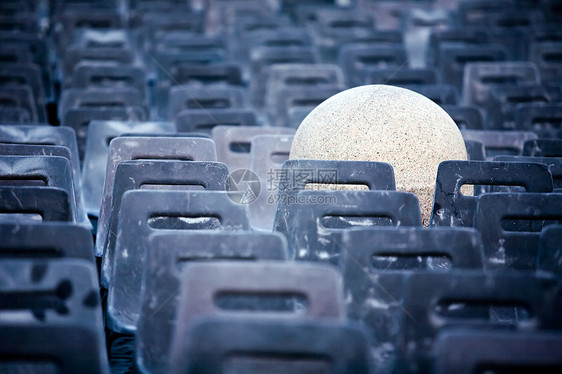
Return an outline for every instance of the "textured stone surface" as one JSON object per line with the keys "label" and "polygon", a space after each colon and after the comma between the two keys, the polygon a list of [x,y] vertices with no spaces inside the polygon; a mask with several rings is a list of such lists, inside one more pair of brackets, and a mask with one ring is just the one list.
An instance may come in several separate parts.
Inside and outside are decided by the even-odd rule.
{"label": "textured stone surface", "polygon": [[302,122],[295,135],[290,154],[290,159],[310,159],[372,161],[390,162],[394,169],[397,189],[414,193],[418,196],[424,224],[428,225],[432,206],[436,174],[439,163],[446,160],[466,160],[467,156],[463,138],[455,123],[446,112],[428,98],[409,90],[387,85],[368,85],[349,89],[331,97],[314,109]]}

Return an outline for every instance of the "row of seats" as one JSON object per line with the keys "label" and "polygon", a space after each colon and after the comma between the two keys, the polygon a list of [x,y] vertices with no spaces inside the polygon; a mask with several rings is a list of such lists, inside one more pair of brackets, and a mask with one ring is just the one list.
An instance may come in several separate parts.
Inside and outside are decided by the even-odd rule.
{"label": "row of seats", "polygon": [[[0,96],[0,267],[0,372],[287,373],[423,373],[532,371],[559,372],[562,367],[561,301],[562,175],[560,7],[556,1],[389,1],[359,0],[346,5],[332,1],[254,1],[51,0],[47,1],[6,1],[1,4],[0,56]],[[383,162],[288,160],[295,127],[318,103],[350,86],[381,83],[403,86],[422,93],[446,109],[461,129],[470,161],[444,161],[439,167],[429,227],[423,227],[417,196],[396,190],[393,167]],[[341,184],[359,186],[359,190],[336,190]]]}
{"label": "row of seats", "polygon": [[[542,7],[507,3],[500,7],[477,1],[467,1],[454,12],[424,5],[402,12],[403,31],[377,28],[376,12],[365,5],[362,10],[305,4],[295,7],[293,16],[276,14],[265,4],[249,6],[242,1],[217,7],[209,6],[208,12],[195,12],[186,6],[177,5],[172,18],[167,7],[152,13],[147,11],[154,4],[141,2],[123,15],[110,7],[88,12],[75,8],[53,16],[57,52],[65,51],[54,71],[56,86],[64,93],[44,97],[43,91],[53,92],[50,81],[41,80],[40,69],[50,71],[43,61],[34,62],[26,69],[6,64],[6,82],[12,99],[3,106],[7,121],[14,121],[14,112],[28,113],[20,116],[24,121],[46,121],[45,101],[58,100],[58,116],[49,120],[74,127],[78,134],[81,153],[88,121],[93,119],[145,120],[149,118],[174,121],[182,132],[213,127],[205,118],[197,120],[199,109],[237,109],[237,125],[267,124],[294,128],[311,109],[326,98],[347,87],[361,84],[386,83],[409,87],[429,97],[445,107],[462,128],[475,129],[539,131],[541,136],[556,133],[560,119],[560,35],[555,23],[547,16],[550,3]],[[13,101],[15,88],[25,97],[36,97],[36,102]],[[20,63],[17,51],[7,50],[7,59]],[[213,18],[224,18],[225,26],[217,27]],[[40,49],[29,41],[30,48]],[[225,123],[219,115],[216,122]]]}

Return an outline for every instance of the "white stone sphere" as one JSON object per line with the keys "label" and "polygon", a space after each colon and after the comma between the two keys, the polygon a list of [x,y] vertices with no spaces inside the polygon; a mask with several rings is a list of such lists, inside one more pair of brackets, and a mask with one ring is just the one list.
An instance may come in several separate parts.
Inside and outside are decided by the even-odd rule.
{"label": "white stone sphere", "polygon": [[290,159],[346,160],[357,161],[378,161],[390,163],[394,169],[397,190],[412,192],[416,194],[419,200],[424,225],[428,225],[431,212],[437,171],[439,163],[446,160],[467,160],[467,155],[464,141],[459,129],[451,117],[439,106],[425,96],[404,88],[386,85],[366,85],[352,88],[339,93],[326,100],[314,109],[302,122],[297,130],[291,148]]}

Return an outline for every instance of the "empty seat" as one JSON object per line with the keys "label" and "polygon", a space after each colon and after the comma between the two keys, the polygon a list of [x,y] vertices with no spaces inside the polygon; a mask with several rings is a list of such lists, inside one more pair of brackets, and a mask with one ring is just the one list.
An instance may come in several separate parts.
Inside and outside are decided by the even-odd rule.
{"label": "empty seat", "polygon": [[190,276],[189,265],[199,261],[282,261],[287,259],[287,245],[283,235],[272,233],[257,233],[246,231],[203,232],[199,231],[181,231],[177,232],[163,232],[151,234],[147,248],[146,273],[143,277],[144,290],[137,331],[137,346],[136,351],[137,363],[143,372],[162,372],[170,369],[170,357],[173,334],[173,326],[177,321],[176,312],[179,300],[179,289],[183,276]]}
{"label": "empty seat", "polygon": [[560,56],[562,49],[562,42],[535,42],[530,45],[529,58],[532,61],[536,64],[540,72],[542,82],[546,84],[553,81],[559,80],[562,75],[562,60]]}
{"label": "empty seat", "polygon": [[460,129],[479,130],[483,130],[483,124],[484,120],[481,112],[476,107],[470,106],[446,105],[441,105],[442,109],[444,109],[451,117],[455,122]]}
{"label": "empty seat", "polygon": [[86,260],[92,263],[94,262],[92,237],[89,229],[73,224],[54,222],[42,222],[41,224],[21,225],[10,223],[0,225],[0,235],[3,241],[0,251],[3,259],[13,258],[16,259],[40,259],[77,258]]}
{"label": "empty seat", "polygon": [[15,124],[19,124],[30,123],[31,119],[29,113],[25,108],[17,107],[0,107],[0,122],[5,123]]}
{"label": "empty seat", "polygon": [[540,84],[538,69],[535,64],[530,62],[493,62],[491,63],[470,63],[466,64],[464,72],[463,91],[463,104],[484,107],[489,97],[489,92],[492,87],[525,84]]}
{"label": "empty seat", "polygon": [[212,108],[207,110],[193,109],[184,109],[178,113],[175,120],[177,130],[181,132],[201,132],[211,134],[212,129],[216,126],[220,125],[225,126],[258,126],[259,124],[255,113],[252,109],[232,108],[222,108],[216,109]]}
{"label": "empty seat", "polygon": [[522,156],[545,157],[562,157],[562,140],[554,139],[532,139],[525,142],[523,147]]}
{"label": "empty seat", "polygon": [[131,107],[103,108],[105,107],[92,108],[87,107],[79,108],[72,108],[66,111],[65,115],[61,122],[62,125],[74,129],[76,135],[80,159],[83,160],[85,150],[86,140],[89,125],[93,120],[116,121],[145,121],[147,117],[146,109],[142,107],[135,106]]}
{"label": "empty seat", "polygon": [[373,69],[366,73],[364,84],[386,84],[398,86],[413,86],[430,84],[436,84],[440,79],[436,70],[428,68],[419,68],[415,69],[411,68],[405,68],[397,70],[392,68],[388,68],[384,69]]}
{"label": "empty seat", "polygon": [[291,23],[288,17],[284,15],[278,14],[275,15],[269,14],[268,15],[258,16],[247,15],[243,17],[235,17],[231,26],[229,43],[232,57],[236,60],[243,60],[247,55],[247,50],[252,45],[246,45],[246,40],[251,37],[251,34],[264,30],[269,30],[271,31],[289,27]]}
{"label": "empty seat", "polygon": [[554,192],[562,192],[562,157],[541,157],[519,156],[495,156],[494,161],[522,162],[527,162],[540,163],[546,165],[552,175],[554,190]]}
{"label": "empty seat", "polygon": [[[471,47],[477,47],[487,43],[489,39],[488,34],[485,29],[479,28],[474,28],[455,27],[451,28],[438,30],[432,30],[429,41],[427,56],[427,64],[430,66],[437,66],[441,63],[440,50],[443,48],[454,47],[460,47],[464,46],[466,51],[470,51]],[[449,78],[443,77],[446,82],[454,84],[454,82],[448,82]]]}
{"label": "empty seat", "polygon": [[293,225],[294,214],[298,208],[297,194],[310,184],[316,189],[336,189],[347,184],[366,186],[360,188],[371,190],[395,190],[394,172],[391,165],[379,162],[351,161],[305,160],[289,160],[284,162],[281,170],[274,176],[272,189],[278,191],[273,200],[277,205],[273,229],[282,233],[289,239]]}
{"label": "empty seat", "polygon": [[444,333],[450,329],[463,327],[467,330],[477,330],[490,331],[502,329],[524,329],[531,324],[538,330],[560,329],[560,321],[557,315],[559,308],[556,304],[556,294],[561,291],[557,279],[550,274],[500,273],[486,273],[472,271],[454,272],[448,273],[412,273],[407,277],[402,295],[403,307],[408,314],[402,313],[400,352],[401,363],[398,370],[423,373],[430,369],[435,358],[432,345],[440,332]]}
{"label": "empty seat", "polygon": [[272,95],[272,101],[266,109],[268,113],[269,123],[271,126],[290,127],[291,125],[290,113],[295,110],[304,109],[311,111],[321,103],[338,93],[344,90],[344,86],[329,85],[317,87],[313,86],[297,87],[280,87]]}
{"label": "empty seat", "polygon": [[63,90],[59,104],[60,120],[64,119],[68,110],[75,108],[117,108],[144,107],[145,103],[141,93],[137,88],[131,86],[127,87],[118,87],[106,88],[88,87],[84,89],[78,88],[70,88]]}
{"label": "empty seat", "polygon": [[474,140],[479,141],[484,144],[486,155],[486,159],[492,160],[494,156],[501,155],[517,155],[521,154],[525,141],[537,139],[537,135],[533,132],[529,131],[525,131],[477,130],[461,130],[464,140]]}
{"label": "empty seat", "polygon": [[[431,226],[459,226],[472,227],[477,203],[477,196],[489,190],[482,185],[495,186],[523,186],[527,192],[549,192],[553,191],[552,175],[547,166],[522,160],[518,163],[475,161],[443,161],[438,168],[433,206],[430,223]],[[469,189],[462,191],[462,185],[474,185],[474,197]]]}
{"label": "empty seat", "polygon": [[308,102],[302,99],[299,106],[314,107],[319,104],[318,99],[323,96],[319,93],[314,95],[314,89],[320,91],[324,90],[324,96],[334,92],[333,88],[338,87],[343,91],[343,74],[341,70],[338,66],[325,64],[283,64],[279,65],[274,65],[269,68],[265,90],[265,108],[269,116],[270,123],[274,125],[286,126],[287,122],[288,108],[279,101],[287,101],[284,96],[288,95],[295,96],[301,88],[304,92],[300,95],[306,95],[315,96]]}
{"label": "empty seat", "polygon": [[33,93],[31,87],[26,85],[22,86],[0,86],[0,108],[6,110],[6,109],[10,110],[17,109],[20,111],[21,115],[26,117],[28,121],[21,121],[24,122],[38,123],[39,119],[37,112],[37,108],[36,101],[33,97]]}
{"label": "empty seat", "polygon": [[0,368],[7,371],[60,372],[108,373],[109,369],[104,342],[103,325],[95,266],[83,260],[67,258],[37,262],[31,261],[3,259],[0,263],[0,274],[4,280],[0,286],[0,292],[4,317],[0,323],[3,337],[0,341]]}
{"label": "empty seat", "polygon": [[452,43],[443,43],[437,47],[436,63],[443,75],[443,81],[447,83],[455,85],[459,90],[462,89],[464,69],[467,63],[480,62],[494,62],[507,60],[509,56],[509,52],[506,46],[499,44],[486,43],[480,44]]}
{"label": "empty seat", "polygon": [[245,98],[246,94],[244,89],[237,87],[211,87],[205,88],[189,86],[175,86],[170,89],[169,100],[169,111],[168,118],[173,121],[182,110],[189,109],[205,110],[208,109],[216,109],[241,108],[245,106]]}
{"label": "empty seat", "polygon": [[71,46],[65,50],[61,66],[59,66],[63,77],[72,77],[75,67],[82,61],[100,61],[109,62],[118,65],[125,65],[130,64],[134,61],[133,52],[130,48],[116,48],[100,46],[98,47],[87,47]]}
{"label": "empty seat", "polygon": [[[15,126],[5,125],[0,125],[0,143],[15,144],[24,144],[53,145],[66,147],[70,150],[71,158],[71,163],[74,181],[77,192],[82,190],[81,186],[79,154],[77,144],[76,136],[73,129],[66,127],[38,126],[39,125],[19,125]],[[77,199],[83,200],[82,194],[77,194]]]}
{"label": "empty seat", "polygon": [[370,71],[377,69],[387,69],[388,67],[399,68],[407,65],[407,58],[405,49],[402,45],[366,44],[353,43],[344,45],[339,52],[338,62],[345,74],[346,82],[348,86],[355,86],[363,84]]}
{"label": "empty seat", "polygon": [[200,33],[203,29],[203,19],[201,15],[190,11],[189,9],[183,8],[176,8],[173,12],[159,11],[148,12],[143,15],[142,22],[144,35],[142,39],[149,43],[153,42],[162,34],[167,32],[182,31],[189,32],[193,34]]}
{"label": "empty seat", "polygon": [[217,160],[228,165],[230,172],[240,169],[248,169],[250,162],[251,142],[253,137],[259,135],[276,134],[293,135],[295,130],[291,128],[273,127],[259,127],[237,126],[223,126],[219,125],[212,128],[212,137],[216,144]]}
{"label": "empty seat", "polygon": [[317,52],[313,46],[263,46],[252,49],[250,56],[250,65],[251,69],[250,82],[250,102],[256,108],[261,109],[265,103],[266,84],[268,80],[269,70],[270,66],[282,64],[312,64],[318,61]]}
{"label": "empty seat", "polygon": [[373,32],[375,28],[375,23],[370,14],[366,12],[362,12],[352,8],[345,8],[330,7],[322,9],[322,8],[317,9],[316,18],[313,24],[316,42],[320,49],[322,60],[328,62],[335,62],[341,52],[341,46],[363,37],[369,37]]}
{"label": "empty seat", "polygon": [[57,187],[46,187],[26,186],[22,187],[6,186],[0,186],[0,219],[2,223],[33,223],[49,221],[53,221],[74,222],[74,217],[71,202],[68,191]]}
{"label": "empty seat", "polygon": [[[249,318],[232,320],[218,317],[201,321],[177,340],[175,347],[176,355],[172,362],[172,373],[197,373],[218,372],[222,370],[232,370],[247,373],[255,373],[277,371],[298,374],[310,373],[359,374],[369,374],[370,366],[367,340],[363,329],[359,326],[348,323],[330,323],[318,321],[294,321],[282,319],[271,321],[262,321]],[[272,335],[280,339],[271,339]]]}
{"label": "empty seat", "polygon": [[542,105],[522,105],[515,110],[515,127],[521,131],[533,131],[541,138],[545,138],[562,139],[562,105],[557,103],[552,104]]}
{"label": "empty seat", "polygon": [[187,274],[193,274],[197,276],[187,276],[182,279],[175,335],[170,363],[177,362],[183,354],[181,347],[184,343],[184,338],[196,322],[202,317],[220,316],[237,318],[246,317],[258,321],[270,322],[276,318],[281,318],[285,320],[304,321],[312,319],[336,322],[343,322],[345,318],[341,278],[337,271],[328,267],[314,264],[302,264],[264,263],[216,262],[190,265],[186,270]]}
{"label": "empty seat", "polygon": [[[341,244],[345,251],[342,255],[341,268],[344,272],[346,287],[350,292],[362,292],[358,283],[362,283],[363,275],[359,273],[353,275],[354,267],[367,266],[372,272],[397,271],[405,271],[412,270],[441,273],[459,269],[484,269],[484,258],[482,244],[479,233],[475,229],[469,228],[435,228],[430,230],[420,227],[355,227],[345,231],[341,236]],[[353,301],[353,305],[361,305],[360,301]]]}
{"label": "empty seat", "polygon": [[[557,332],[537,332],[494,330],[454,330],[442,333],[436,342],[436,354],[435,373],[442,374],[454,372],[461,374],[473,373],[477,368],[497,370],[514,370],[518,367],[522,370],[535,370],[545,372],[556,372],[562,367],[560,347],[562,346],[562,335]],[[463,351],[462,358],[457,354]]]}
{"label": "empty seat", "polygon": [[[478,233],[474,230],[465,228],[428,230],[421,227],[401,228],[390,227],[388,228],[356,228],[343,231],[341,245],[344,249],[340,265],[344,280],[344,289],[346,296],[347,315],[349,319],[362,322],[368,329],[371,340],[371,353],[374,363],[374,371],[393,372],[399,362],[398,344],[402,337],[401,320],[410,316],[408,309],[404,309],[401,304],[407,275],[415,272],[449,274],[447,272],[472,269],[483,269],[483,255]],[[444,240],[449,244],[445,247],[441,245]]]}
{"label": "empty seat", "polygon": [[59,188],[66,191],[68,195],[72,221],[89,228],[90,224],[81,201],[77,197],[81,193],[74,184],[73,173],[69,159],[61,156],[0,156],[1,163],[0,170],[0,181],[2,185],[23,186],[42,186]]}
{"label": "empty seat", "polygon": [[532,104],[540,106],[551,102],[551,97],[543,86],[523,84],[516,86],[501,86],[490,90],[486,105],[487,119],[485,128],[495,130],[527,130],[528,128],[519,128],[515,122],[515,114],[518,108]]}
{"label": "empty seat", "polygon": [[540,230],[546,225],[562,221],[562,212],[559,208],[562,204],[562,193],[503,193],[499,194],[485,194],[479,197],[473,226],[481,232],[487,264],[491,269],[535,269],[537,261],[540,234]]}
{"label": "empty seat", "polygon": [[259,47],[303,47],[313,45],[312,37],[308,29],[295,27],[279,27],[281,28],[269,29],[257,29],[247,33],[244,36],[244,41],[245,47],[241,45],[242,51],[246,51],[242,56],[241,62],[248,63],[248,58],[250,57],[253,50]]}
{"label": "empty seat", "polygon": [[97,228],[96,245],[96,251],[103,254],[104,259],[102,264],[101,279],[101,284],[107,288],[111,282],[111,271],[113,267],[113,261],[119,220],[121,216],[121,203],[123,196],[127,191],[143,189],[170,190],[198,190],[225,191],[228,175],[228,168],[222,163],[197,161],[191,162],[166,160],[154,161],[138,161],[124,161],[117,164],[115,172],[114,186],[111,192],[109,205],[102,205]]}
{"label": "empty seat", "polygon": [[110,143],[113,138],[132,132],[139,134],[145,133],[153,135],[157,133],[174,133],[176,130],[174,124],[167,122],[146,122],[108,121],[92,120],[88,127],[81,180],[82,180],[84,195],[84,202],[87,213],[92,217],[97,217],[99,214],[103,192]]}
{"label": "empty seat", "polygon": [[140,66],[127,65],[107,66],[107,65],[91,63],[81,63],[76,66],[73,73],[71,86],[77,88],[100,87],[100,88],[111,87],[132,87],[137,89],[143,99],[147,97],[147,88],[145,74],[144,70]]}
{"label": "empty seat", "polygon": [[55,36],[56,44],[58,48],[59,52],[63,52],[70,43],[77,30],[81,28],[85,28],[102,30],[113,29],[119,29],[122,24],[121,18],[116,9],[100,7],[95,9],[78,9],[80,8],[64,9],[54,20],[57,25]]}
{"label": "empty seat", "polygon": [[249,224],[245,207],[232,201],[225,191],[154,191],[137,190],[125,192],[121,201],[117,238],[113,258],[106,256],[104,266],[112,278],[108,292],[108,325],[111,330],[118,332],[135,332],[141,307],[142,277],[142,270],[146,261],[146,253],[148,242],[148,235],[156,230],[176,229],[201,230],[249,230]]}
{"label": "empty seat", "polygon": [[[169,92],[171,87],[179,85],[197,86],[238,87],[243,87],[241,66],[237,64],[224,62],[215,62],[209,57],[205,57],[209,52],[197,51],[193,53],[189,52],[182,52],[188,54],[192,60],[186,61],[180,59],[166,71],[167,75],[157,80],[154,95],[153,93],[158,116],[166,117],[166,110],[169,106]],[[177,53],[172,55],[178,57]]]}
{"label": "empty seat", "polygon": [[172,79],[175,85],[192,84],[213,85],[222,84],[226,85],[243,86],[241,65],[234,63],[214,63],[209,65],[188,65],[180,64],[171,68]]}
{"label": "empty seat", "polygon": [[[2,63],[0,66],[0,77],[2,81],[1,87],[17,86],[15,87],[24,86],[31,88],[32,97],[37,111],[37,117],[36,121],[42,122],[46,122],[47,118],[46,117],[45,107],[46,103],[45,92],[41,75],[41,71],[38,65],[30,63],[24,64]],[[33,120],[31,117],[29,121]]]}
{"label": "empty seat", "polygon": [[301,191],[296,196],[296,203],[292,204],[288,203],[283,209],[287,211],[286,215],[292,219],[289,224],[289,246],[291,257],[303,261],[316,261],[329,263],[338,266],[342,253],[346,248],[341,246],[341,233],[347,229],[359,226],[421,226],[421,215],[418,201],[415,195],[411,193],[395,191]]}
{"label": "empty seat", "polygon": [[[158,159],[168,159],[190,161],[212,161],[216,160],[216,152],[213,146],[213,141],[209,139],[199,138],[179,137],[175,138],[165,137],[123,137],[112,140],[110,145],[103,192],[101,199],[101,205],[100,212],[110,213],[115,180],[115,173],[119,163],[127,160]],[[96,255],[99,256],[103,255],[102,247],[105,243],[97,241],[96,246]]]}

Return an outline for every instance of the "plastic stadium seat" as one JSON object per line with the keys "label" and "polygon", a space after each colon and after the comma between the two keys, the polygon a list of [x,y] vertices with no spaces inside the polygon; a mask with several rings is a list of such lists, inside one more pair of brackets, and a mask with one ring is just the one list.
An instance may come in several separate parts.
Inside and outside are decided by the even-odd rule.
{"label": "plastic stadium seat", "polygon": [[413,372],[425,372],[431,368],[434,357],[432,343],[439,333],[450,329],[463,327],[468,330],[483,330],[490,331],[504,329],[523,329],[530,324],[534,324],[538,330],[560,329],[560,322],[556,315],[559,309],[555,304],[556,295],[560,290],[557,279],[551,274],[499,273],[486,274],[482,272],[454,272],[448,273],[413,273],[407,277],[402,296],[404,309],[408,314],[402,313],[401,333],[403,337],[399,345],[399,357],[403,359],[399,368]]}
{"label": "plastic stadium seat", "polygon": [[536,139],[538,138],[534,132],[528,131],[504,131],[498,130],[494,131],[490,130],[472,130],[461,130],[464,140],[474,140],[482,142],[484,145],[487,159],[492,160],[494,156],[501,155],[516,155],[521,154],[525,141]]}
{"label": "plastic stadium seat", "polygon": [[89,216],[96,218],[99,214],[103,192],[110,142],[115,138],[134,131],[139,135],[143,133],[153,135],[157,133],[170,134],[176,131],[175,127],[172,123],[166,122],[146,122],[108,121],[92,120],[88,127],[81,180],[82,180],[85,207]]}
{"label": "plastic stadium seat", "polygon": [[287,245],[285,240],[280,234],[243,231],[204,232],[199,231],[182,231],[170,233],[163,232],[151,234],[147,251],[146,274],[143,278],[144,291],[137,332],[137,362],[142,372],[161,372],[170,368],[170,355],[173,332],[172,326],[176,321],[176,314],[179,298],[179,288],[184,274],[189,274],[189,266],[197,261],[224,261],[228,260],[239,261],[283,261],[287,259]]}
{"label": "plastic stadium seat", "polygon": [[[141,307],[142,279],[142,270],[146,261],[146,255],[149,234],[158,230],[174,229],[201,230],[250,230],[245,206],[233,202],[225,191],[154,191],[137,190],[126,192],[123,196],[121,203],[117,238],[111,272],[111,282],[108,291],[108,327],[115,332],[135,332]],[[106,264],[111,264],[111,259],[106,257]]]}
{"label": "plastic stadium seat", "polygon": [[[473,330],[451,330],[440,335],[436,343],[436,354],[435,373],[442,374],[453,372],[461,374],[471,373],[478,368],[493,368],[493,370],[512,370],[516,368],[522,368],[547,372],[555,372],[562,367],[560,347],[562,336],[557,332],[537,332],[494,330],[485,330],[481,331]],[[465,353],[461,359],[457,353],[462,349]]]}
{"label": "plastic stadium seat", "polygon": [[478,198],[474,225],[482,234],[487,264],[491,269],[535,269],[537,261],[540,235],[540,231],[545,225],[560,223],[562,219],[562,213],[559,208],[562,203],[562,193],[502,193],[498,194],[485,194]]}
{"label": "plastic stadium seat", "polygon": [[442,109],[444,109],[451,117],[455,122],[460,129],[477,130],[482,130],[484,121],[482,113],[476,107],[472,106],[444,105],[441,105]]}
{"label": "plastic stadium seat", "polygon": [[562,157],[562,140],[554,139],[533,139],[525,142],[522,153],[523,156],[544,157]]}
{"label": "plastic stadium seat", "polygon": [[329,323],[317,321],[279,320],[267,322],[251,318],[231,320],[227,318],[217,318],[199,321],[176,345],[176,358],[172,360],[172,373],[197,373],[216,372],[222,368],[229,370],[240,370],[246,373],[258,373],[262,371],[279,370],[299,374],[314,372],[331,372],[339,374],[368,374],[370,365],[367,340],[362,327],[346,323]]}
{"label": "plastic stadium seat", "polygon": [[176,127],[179,132],[202,132],[210,135],[214,127],[219,125],[226,126],[258,126],[259,124],[255,113],[252,109],[230,108],[223,108],[215,109],[211,108],[203,111],[199,109],[186,109],[179,112],[176,117]]}
{"label": "plastic stadium seat", "polygon": [[523,130],[525,129],[516,127],[515,116],[517,109],[523,106],[534,105],[542,106],[551,102],[552,100],[546,89],[538,85],[519,85],[517,86],[501,86],[490,90],[486,105],[487,121],[485,128],[495,130]]}
{"label": "plastic stadium seat", "polygon": [[0,260],[0,273],[5,281],[0,286],[3,313],[19,316],[19,318],[3,318],[0,324],[3,338],[0,342],[0,367],[4,371],[64,372],[109,373],[104,340],[103,325],[95,266],[89,262],[78,259],[67,258],[36,262],[21,260]]}
{"label": "plastic stadium seat", "polygon": [[0,172],[1,185],[22,186],[40,186],[60,188],[68,193],[71,219],[74,222],[89,228],[90,224],[81,200],[77,196],[81,195],[81,191],[74,185],[73,173],[69,158],[58,156],[0,156],[1,163]]}
{"label": "plastic stadium seat", "polygon": [[540,84],[538,69],[535,64],[530,62],[492,62],[490,63],[469,63],[465,65],[463,87],[463,103],[466,105],[474,105],[484,107],[489,97],[489,93],[492,87],[526,84]]}
{"label": "plastic stadium seat", "polygon": [[355,86],[360,85],[365,81],[366,75],[371,70],[375,68],[393,68],[397,69],[407,66],[407,56],[404,47],[400,45],[368,44],[353,43],[344,45],[339,51],[338,64],[342,67],[346,80],[347,86]]}
{"label": "plastic stadium seat", "polygon": [[[445,161],[440,164],[437,173],[436,186],[432,214],[430,222],[430,226],[458,226],[473,227],[478,195],[489,190],[484,185],[492,187],[492,192],[494,186],[523,186],[526,192],[552,192],[553,188],[552,175],[546,165],[539,164],[527,159],[518,163],[500,162],[474,161]],[[474,196],[466,195],[460,190],[463,185],[474,185]]]}
{"label": "plastic stadium seat", "polygon": [[61,121],[62,125],[73,129],[76,135],[80,159],[83,161],[89,124],[94,120],[129,121],[145,121],[147,117],[146,108],[132,105],[132,107],[102,107],[94,108],[86,107],[69,109]]}
{"label": "plastic stadium seat", "polygon": [[170,89],[169,100],[169,110],[168,117],[172,122],[182,110],[189,109],[205,110],[206,109],[218,109],[241,108],[245,106],[246,100],[246,92],[243,88],[235,87],[211,87],[207,88],[187,85],[174,86]]}
{"label": "plastic stadium seat", "polygon": [[533,131],[541,138],[562,139],[562,105],[559,103],[551,103],[553,104],[539,105],[530,104],[522,105],[515,110],[515,126],[517,130],[524,131]]}
{"label": "plastic stadium seat", "polygon": [[154,189],[159,190],[203,190],[224,191],[226,187],[228,172],[226,165],[215,162],[205,162],[201,161],[191,162],[166,160],[152,161],[123,161],[116,166],[114,186],[111,196],[111,205],[102,207],[98,224],[96,249],[103,253],[103,258],[101,276],[101,284],[107,288],[111,282],[111,271],[114,266],[113,260],[117,238],[118,223],[121,215],[121,202],[124,194],[130,190]]}
{"label": "plastic stadium seat", "polygon": [[[111,204],[114,187],[116,170],[120,162],[131,160],[169,159],[189,161],[216,161],[216,152],[213,146],[213,141],[209,139],[184,137],[177,138],[165,137],[123,137],[111,140],[106,171],[104,188],[102,196],[100,214],[102,210],[106,214],[111,212]],[[103,255],[102,246],[106,244],[101,241],[96,243],[96,255],[99,256]]]}
{"label": "plastic stadium seat", "polygon": [[292,220],[290,228],[289,245],[291,257],[301,261],[314,261],[330,263],[337,266],[345,248],[341,247],[341,233],[347,229],[359,226],[407,227],[414,226],[421,226],[421,214],[416,196],[410,193],[398,191],[301,191],[296,196],[297,203],[282,208]]}
{"label": "plastic stadium seat", "polygon": [[228,165],[230,172],[240,169],[245,169],[249,168],[251,157],[251,141],[254,136],[272,134],[294,135],[295,130],[291,128],[274,127],[242,126],[225,126],[219,125],[212,128],[212,137],[216,144],[217,160]]}
{"label": "plastic stadium seat", "polygon": [[552,175],[554,190],[554,192],[562,192],[562,157],[526,156],[496,156],[493,161],[522,162],[529,162],[540,163],[546,165]]}
{"label": "plastic stadium seat", "polygon": [[282,168],[272,181],[273,189],[278,191],[275,197],[277,208],[273,229],[282,233],[289,239],[294,221],[294,213],[298,210],[298,206],[290,207],[297,202],[297,195],[300,191],[305,190],[308,184],[319,184],[315,188],[329,189],[329,185],[343,185],[347,184],[358,185],[365,185],[367,190],[396,190],[393,169],[390,164],[379,162],[349,161],[307,160],[288,160],[283,163]]}
{"label": "plastic stadium seat", "polygon": [[3,259],[13,258],[14,259],[43,259],[76,258],[86,260],[94,264],[93,247],[93,243],[90,230],[81,226],[70,223],[52,222],[43,222],[40,224],[20,225],[12,223],[8,223],[0,225],[0,235],[3,239],[2,249],[0,249]]}

